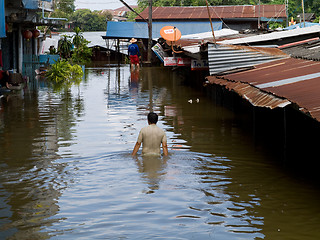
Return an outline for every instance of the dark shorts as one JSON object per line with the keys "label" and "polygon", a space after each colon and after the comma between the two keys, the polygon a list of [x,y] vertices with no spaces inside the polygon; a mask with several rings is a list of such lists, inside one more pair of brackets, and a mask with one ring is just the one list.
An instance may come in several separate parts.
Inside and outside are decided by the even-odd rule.
{"label": "dark shorts", "polygon": [[130,60],[132,64],[139,64],[139,59],[138,55],[130,55]]}

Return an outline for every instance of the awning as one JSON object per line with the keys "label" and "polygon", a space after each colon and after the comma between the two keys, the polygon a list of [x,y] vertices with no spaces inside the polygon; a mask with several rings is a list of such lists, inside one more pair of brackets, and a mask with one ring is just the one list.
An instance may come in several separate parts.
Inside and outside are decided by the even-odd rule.
{"label": "awning", "polygon": [[[105,38],[119,38],[128,39],[133,37],[136,38],[141,38],[148,39],[148,24],[145,22],[113,22],[107,21],[107,30]],[[152,22],[152,38],[160,38],[160,31],[162,27],[167,26],[175,26],[181,31],[182,35],[193,34],[198,33],[207,32],[211,31],[211,27],[209,21],[202,21],[198,22]],[[218,21],[217,22],[213,22],[213,26],[214,30],[218,30],[222,29],[222,22]]]}

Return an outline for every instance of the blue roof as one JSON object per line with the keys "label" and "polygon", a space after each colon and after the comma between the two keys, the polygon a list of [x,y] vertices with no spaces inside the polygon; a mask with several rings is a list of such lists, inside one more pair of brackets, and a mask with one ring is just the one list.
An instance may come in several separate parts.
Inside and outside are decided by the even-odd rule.
{"label": "blue roof", "polygon": [[6,37],[5,22],[5,15],[4,0],[0,0],[0,38],[2,38]]}
{"label": "blue roof", "polygon": [[260,20],[264,22],[282,22],[285,21],[281,18],[271,18],[261,17]]}
{"label": "blue roof", "polygon": [[[131,37],[138,38],[143,38],[148,39],[148,24],[145,22],[115,22],[107,21],[107,27],[106,38],[133,38]],[[152,38],[160,38],[160,30],[165,26],[175,26],[180,30],[182,35],[192,34],[211,31],[210,21],[205,21],[195,22],[152,22]],[[222,29],[222,22],[218,21],[214,21],[213,26],[214,30],[218,30]]]}
{"label": "blue roof", "polygon": [[[304,28],[304,24],[302,21],[301,23],[295,24],[288,27],[284,28],[284,30],[292,30],[298,28]],[[305,27],[315,26],[316,25],[320,26],[320,24],[318,23],[305,22]]]}

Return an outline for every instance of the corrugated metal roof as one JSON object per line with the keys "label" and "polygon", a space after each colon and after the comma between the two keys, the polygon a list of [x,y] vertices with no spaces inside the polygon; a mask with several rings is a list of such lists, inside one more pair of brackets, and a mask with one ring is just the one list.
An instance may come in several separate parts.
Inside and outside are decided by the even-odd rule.
{"label": "corrugated metal roof", "polygon": [[281,48],[282,51],[293,57],[311,60],[315,60],[319,61],[320,59],[320,42],[319,37],[299,42],[286,45]]}
{"label": "corrugated metal roof", "polygon": [[[143,38],[148,39],[148,24],[145,22],[117,22],[107,21],[107,27],[106,38],[125,38],[129,39],[133,37],[136,38]],[[209,22],[197,21],[199,22],[152,22],[152,38],[160,38],[160,30],[165,26],[174,26],[178,28],[181,32],[184,35],[197,33],[211,31],[211,27]],[[218,21],[213,22],[213,26],[214,30],[218,30],[222,28],[222,22]]]}
{"label": "corrugated metal roof", "polygon": [[230,81],[217,77],[213,76],[210,76],[206,79],[212,84],[217,84],[223,86],[227,89],[235,92],[248,101],[254,106],[259,107],[266,107],[272,109],[279,107],[284,107],[290,104],[291,104],[291,102],[283,98],[278,97],[261,91],[257,88],[245,83]]}
{"label": "corrugated metal roof", "polygon": [[275,49],[265,48],[257,48],[241,46],[232,46],[216,45],[217,47],[213,44],[208,44],[208,55],[210,75],[215,75],[222,74],[228,71],[233,70],[251,67],[255,65],[267,62],[273,61],[280,58],[289,57],[279,50]]}
{"label": "corrugated metal roof", "polygon": [[[183,50],[192,54],[201,52],[200,51],[200,46],[199,42],[209,42],[209,41],[213,42],[212,30],[209,32],[198,33],[196,34],[183,35],[179,41],[177,41],[176,45],[181,45]],[[236,35],[240,33],[239,32],[235,30],[227,29],[223,29],[215,31],[214,32],[215,38],[218,39],[223,37]]]}
{"label": "corrugated metal roof", "polygon": [[[271,17],[280,18],[286,18],[286,10],[285,5],[260,5],[260,7],[256,5],[251,5],[233,6],[209,6],[212,19],[229,18],[256,18],[260,17],[273,18]],[[152,7],[152,19],[157,21],[158,20],[189,20],[193,19],[200,20],[209,19],[207,10],[206,6],[200,6],[196,7]],[[140,14],[143,18],[148,19],[149,13],[148,7]],[[138,21],[142,19],[138,16],[136,19]]]}
{"label": "corrugated metal roof", "polygon": [[286,98],[288,100],[297,104],[300,108],[300,110],[308,114],[316,120],[320,121],[320,73],[320,62],[289,58],[287,58],[255,66],[255,69],[223,76],[224,78],[240,84],[246,83],[254,86],[264,91],[282,98]]}
{"label": "corrugated metal roof", "polygon": [[228,45],[245,44],[254,44],[252,43],[271,41],[279,39],[294,37],[311,34],[318,33],[320,32],[320,26],[318,25],[317,25],[309,27],[296,29],[284,31],[270,33],[247,37],[229,40],[222,41],[219,43]]}

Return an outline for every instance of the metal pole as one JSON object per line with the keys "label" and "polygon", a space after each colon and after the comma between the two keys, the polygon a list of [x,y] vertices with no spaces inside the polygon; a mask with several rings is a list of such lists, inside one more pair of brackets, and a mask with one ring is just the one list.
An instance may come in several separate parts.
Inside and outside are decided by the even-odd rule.
{"label": "metal pole", "polygon": [[305,26],[305,15],[304,4],[304,0],[302,0],[302,6],[303,14],[303,18],[304,28]]}
{"label": "metal pole", "polygon": [[18,30],[18,72],[21,73],[22,73],[23,67],[23,37],[21,31],[22,33],[22,29],[21,25],[19,25]]}
{"label": "metal pole", "polygon": [[288,1],[289,0],[286,0],[286,19],[287,17],[286,21],[287,19],[286,23],[286,27],[290,26],[289,25],[289,22],[288,9],[289,6],[287,5],[289,4]]}
{"label": "metal pole", "polygon": [[151,58],[152,50],[151,52],[152,44],[152,0],[149,0],[149,9],[148,26],[148,55],[147,60],[150,65],[151,63]]}
{"label": "metal pole", "polygon": [[259,1],[259,9],[258,22],[258,29],[260,29],[261,21],[260,23],[261,19],[261,14],[260,3],[261,5],[260,0]]}

